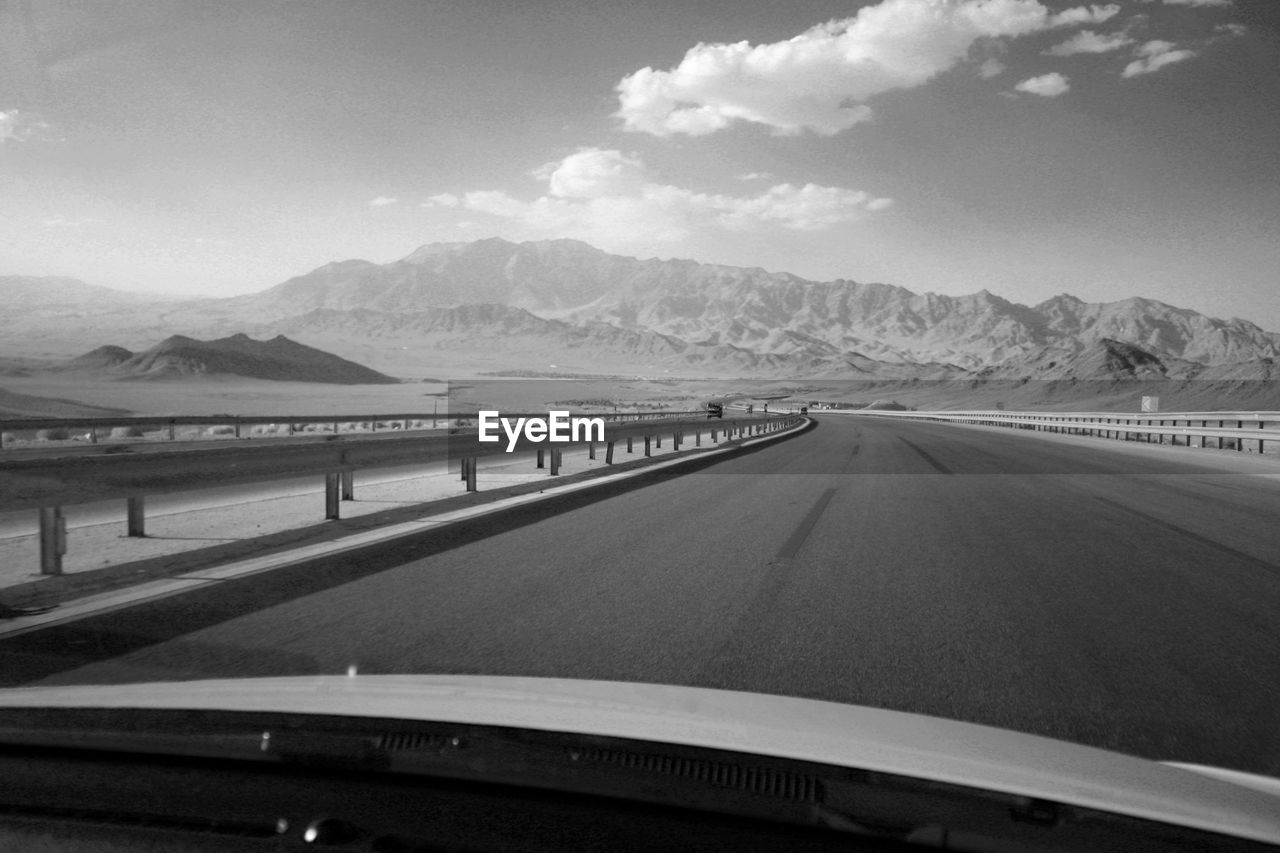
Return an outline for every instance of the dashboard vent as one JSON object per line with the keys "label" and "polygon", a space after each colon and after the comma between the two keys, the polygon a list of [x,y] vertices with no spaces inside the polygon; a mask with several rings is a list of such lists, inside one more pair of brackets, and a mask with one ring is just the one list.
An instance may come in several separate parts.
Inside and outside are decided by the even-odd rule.
{"label": "dashboard vent", "polygon": [[745,766],[733,763],[609,749],[590,748],[568,750],[570,758],[575,761],[609,764],[635,770],[690,779],[716,787],[734,789],[764,796],[813,803],[821,801],[821,783],[814,777],[765,768]]}
{"label": "dashboard vent", "polygon": [[383,733],[379,740],[379,748],[388,751],[442,750],[457,745],[456,738],[441,734],[416,732]]}

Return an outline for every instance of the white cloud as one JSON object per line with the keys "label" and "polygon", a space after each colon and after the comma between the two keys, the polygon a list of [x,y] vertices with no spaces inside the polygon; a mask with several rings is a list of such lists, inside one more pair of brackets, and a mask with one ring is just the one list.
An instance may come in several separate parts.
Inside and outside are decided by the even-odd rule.
{"label": "white cloud", "polygon": [[737,180],[744,181],[770,180],[775,177],[772,173],[764,172],[753,172],[755,171],[741,174],[736,176]]}
{"label": "white cloud", "polygon": [[10,142],[23,142],[35,139],[49,139],[58,137],[56,133],[48,122],[27,111],[16,109],[0,110],[0,145]]}
{"label": "white cloud", "polygon": [[1083,30],[1071,38],[1048,49],[1044,54],[1056,56],[1070,56],[1083,53],[1094,54],[1112,51],[1131,44],[1135,41],[1124,33],[1099,34],[1091,30]]}
{"label": "white cloud", "polygon": [[798,133],[807,129],[830,136],[872,117],[866,100],[882,92],[919,86],[965,59],[971,47],[981,39],[1012,38],[1057,27],[1100,23],[1120,12],[1115,4],[1076,7],[1054,14],[1037,0],[886,0],[863,8],[855,16],[818,25],[786,41],[753,46],[744,41],[733,44],[699,44],[688,51],[680,64],[665,72],[646,67],[622,79],[616,88],[619,96],[618,113],[626,129],[664,136],[679,133],[698,135],[712,133],[740,120],[765,125],[780,133]]}
{"label": "white cloud", "polygon": [[1001,60],[994,58],[989,58],[982,63],[978,68],[979,76],[985,79],[990,79],[1003,73],[1007,67]]}
{"label": "white cloud", "polygon": [[699,230],[749,231],[779,228],[795,231],[817,231],[850,222],[890,207],[893,201],[856,190],[811,184],[800,186],[782,182],[754,195],[740,196],[699,192],[650,180],[640,159],[615,150],[585,149],[538,170],[549,187],[546,194],[532,201],[521,200],[501,191],[472,191],[460,196],[459,207],[513,221],[533,233],[582,239],[609,249],[679,240]]}
{"label": "white cloud", "polygon": [[1068,78],[1058,72],[1053,72],[1023,80],[1015,86],[1015,90],[1044,97],[1055,97],[1066,93],[1070,88]]}
{"label": "white cloud", "polygon": [[1073,7],[1053,16],[1050,20],[1053,26],[1061,26],[1082,25],[1102,23],[1110,19],[1120,12],[1120,6],[1115,4]]}
{"label": "white cloud", "polygon": [[625,155],[618,151],[584,148],[560,161],[546,164],[534,173],[547,179],[551,195],[563,198],[595,198],[609,196],[633,196],[639,194],[645,178],[643,165],[635,155]]}
{"label": "white cloud", "polygon": [[458,207],[461,202],[458,196],[450,193],[442,193],[430,196],[421,206],[424,207],[438,206],[447,207]]}
{"label": "white cloud", "polygon": [[380,207],[398,204],[398,198],[383,196],[377,196],[369,202],[369,206],[374,207]]}
{"label": "white cloud", "polygon": [[1128,64],[1122,73],[1123,79],[1154,72],[1167,65],[1191,59],[1197,55],[1193,50],[1177,49],[1175,45],[1167,41],[1153,40],[1145,43],[1134,52],[1139,58]]}
{"label": "white cloud", "polygon": [[1228,34],[1237,37],[1245,35],[1248,31],[1246,27],[1237,23],[1227,23],[1218,25],[1214,29],[1215,32]]}
{"label": "white cloud", "polygon": [[1164,0],[1165,5],[1176,5],[1198,7],[1223,7],[1232,5],[1232,0]]}

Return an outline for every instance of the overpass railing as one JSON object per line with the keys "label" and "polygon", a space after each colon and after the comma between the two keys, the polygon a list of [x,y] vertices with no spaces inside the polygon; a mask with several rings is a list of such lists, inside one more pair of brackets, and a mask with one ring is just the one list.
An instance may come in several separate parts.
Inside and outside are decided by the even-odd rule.
{"label": "overpass railing", "polygon": [[[18,418],[0,419],[0,450],[43,447],[59,442],[85,443],[90,445],[136,443],[140,441],[196,441],[238,439],[266,439],[298,436],[401,432],[467,428],[475,424],[477,412],[455,412],[446,413],[385,413],[330,415],[267,415],[121,416],[70,418]],[[607,423],[688,418],[698,416],[698,411],[595,412],[589,416],[603,418]]]}
{"label": "overpass railing", "polygon": [[951,422],[1077,435],[1178,446],[1193,446],[1261,453],[1280,450],[1280,412],[1241,412],[1097,413],[1065,413],[986,411],[902,411],[856,409],[840,410],[840,414]]}

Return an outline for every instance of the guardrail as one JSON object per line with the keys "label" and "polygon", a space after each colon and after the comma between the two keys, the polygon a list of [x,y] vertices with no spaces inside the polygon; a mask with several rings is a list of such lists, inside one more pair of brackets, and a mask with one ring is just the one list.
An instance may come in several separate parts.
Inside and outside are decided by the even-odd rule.
{"label": "guardrail", "polygon": [[838,414],[944,421],[1091,436],[1120,440],[1187,446],[1198,438],[1200,447],[1210,447],[1209,441],[1215,442],[1216,448],[1265,453],[1268,446],[1280,441],[1280,412],[1187,412],[1118,414],[1114,413],[1064,413],[985,411],[896,411],[863,409],[859,410],[841,410]]}
{"label": "guardrail", "polygon": [[779,430],[798,424],[803,418],[793,415],[753,416],[713,419],[700,412],[693,418],[677,418],[668,413],[646,413],[645,417],[605,423],[603,440],[580,439],[548,445],[521,435],[509,451],[507,441],[481,442],[475,430],[441,435],[399,435],[374,439],[353,435],[329,435],[318,441],[227,443],[182,449],[143,448],[136,445],[97,448],[93,454],[69,454],[57,458],[14,455],[0,458],[0,510],[38,508],[41,574],[61,574],[67,542],[63,505],[122,498],[127,502],[126,536],[145,537],[145,496],[324,473],[325,479],[325,519],[339,519],[341,501],[354,499],[354,472],[358,469],[459,460],[458,471],[467,491],[477,491],[478,457],[536,451],[536,469],[548,468],[551,476],[558,475],[565,446],[586,446],[593,460],[598,446],[603,446],[606,465],[614,464],[615,444],[625,443],[625,452],[633,453],[639,440],[647,457],[668,436],[677,450],[691,438],[695,447],[702,444],[704,434],[712,444]]}
{"label": "guardrail", "polygon": [[[225,414],[201,416],[139,416],[7,419],[0,420],[0,450],[46,446],[53,442],[71,441],[96,445],[102,443],[135,443],[139,440],[192,440],[261,439],[313,434],[375,433],[393,431],[417,431],[466,427],[474,424],[477,412],[432,413],[343,415],[247,416]],[[605,412],[591,415],[612,422],[695,417],[698,411]],[[17,438],[21,434],[31,434],[32,439]]]}

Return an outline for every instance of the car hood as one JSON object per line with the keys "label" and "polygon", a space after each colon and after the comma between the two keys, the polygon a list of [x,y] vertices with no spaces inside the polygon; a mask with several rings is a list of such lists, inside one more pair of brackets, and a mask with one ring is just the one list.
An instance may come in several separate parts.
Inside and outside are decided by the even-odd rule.
{"label": "car hood", "polygon": [[1053,801],[1280,845],[1280,780],[1216,768],[1168,764],[1018,732],[916,714],[800,698],[659,684],[492,676],[372,676],[354,675],[173,682],[102,686],[31,687],[0,690],[0,708],[47,707],[167,709],[321,714],[464,723],[616,737],[725,750],[884,772]]}

